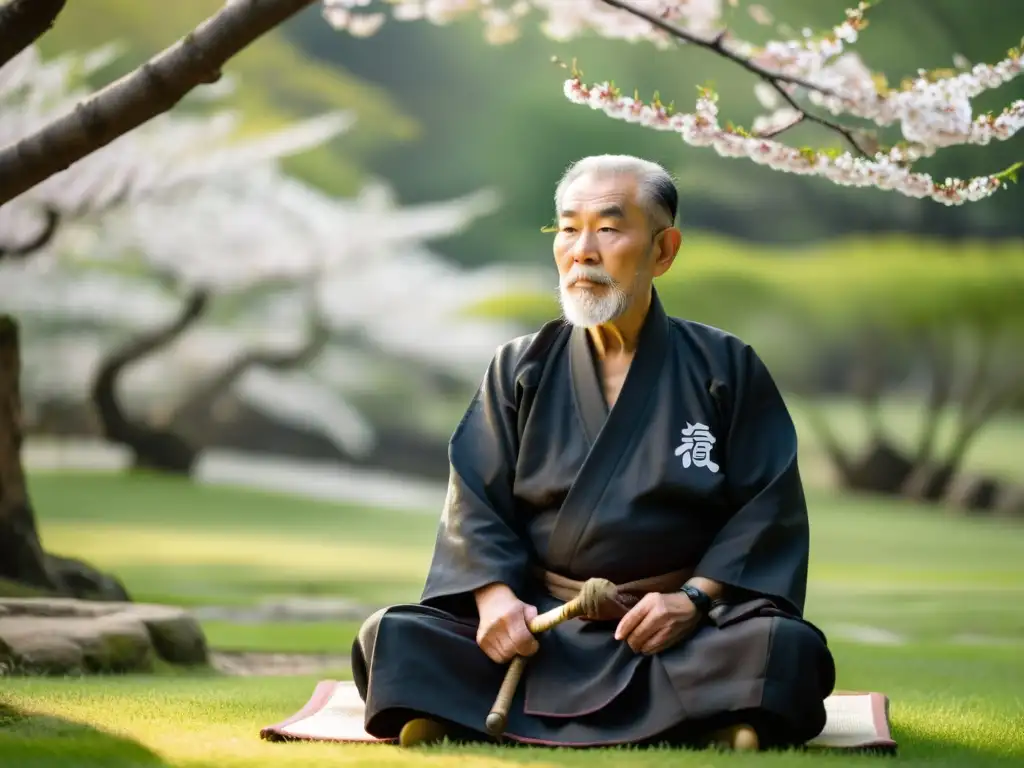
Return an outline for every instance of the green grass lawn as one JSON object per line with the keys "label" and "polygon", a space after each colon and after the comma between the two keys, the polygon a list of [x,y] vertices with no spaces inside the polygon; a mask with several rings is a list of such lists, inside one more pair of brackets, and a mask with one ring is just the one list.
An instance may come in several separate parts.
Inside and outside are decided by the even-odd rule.
{"label": "green grass lawn", "polygon": [[[814,489],[810,493],[814,545],[808,613],[831,635],[842,688],[881,690],[891,696],[894,727],[902,748],[899,765],[944,766],[1011,766],[1024,758],[1024,525],[970,519],[906,504],[847,498]],[[171,479],[36,473],[30,482],[44,540],[51,550],[84,558],[119,574],[137,599],[201,605],[243,605],[286,594],[344,596],[371,605],[416,598],[429,558],[437,514],[385,511],[222,488],[194,487]],[[818,765],[864,765],[884,758],[807,755],[724,756],[713,753],[469,749],[402,752],[390,748],[267,744],[258,739],[259,728],[292,714],[308,699],[317,677],[245,678],[177,674],[103,679],[5,679],[0,687],[0,766],[203,766],[501,766],[514,764],[627,766]],[[347,653],[356,623],[265,625],[210,621],[205,626],[215,648]]]}

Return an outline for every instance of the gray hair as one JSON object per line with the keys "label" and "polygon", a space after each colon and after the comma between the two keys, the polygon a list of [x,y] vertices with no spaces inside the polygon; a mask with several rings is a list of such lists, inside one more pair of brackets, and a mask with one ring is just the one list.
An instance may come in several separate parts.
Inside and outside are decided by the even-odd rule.
{"label": "gray hair", "polygon": [[574,181],[587,174],[602,176],[625,174],[633,176],[638,183],[641,204],[646,209],[649,220],[654,228],[659,229],[674,226],[678,207],[678,191],[671,175],[661,165],[641,158],[628,155],[611,155],[605,154],[585,157],[570,165],[558,183],[555,193],[556,210],[560,210],[562,197],[566,188]]}

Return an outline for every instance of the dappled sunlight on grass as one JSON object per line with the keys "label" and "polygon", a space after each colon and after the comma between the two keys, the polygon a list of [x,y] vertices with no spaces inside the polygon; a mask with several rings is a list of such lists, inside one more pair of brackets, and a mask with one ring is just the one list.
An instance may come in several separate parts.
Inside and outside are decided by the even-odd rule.
{"label": "dappled sunlight on grass", "polygon": [[[167,763],[139,760],[138,765],[199,766],[402,766],[503,766],[511,764],[558,766],[624,766],[640,768],[668,765],[690,767],[745,765],[865,765],[879,758],[811,754],[767,754],[743,756],[684,750],[604,750],[572,751],[525,748],[449,747],[405,751],[385,746],[356,747],[325,744],[270,744],[258,740],[258,728],[285,717],[304,703],[317,679],[310,677],[282,679],[206,679],[141,677],[99,680],[14,680],[8,692],[13,706],[101,729],[108,751],[115,743],[135,755],[154,754]],[[955,699],[941,689],[929,699],[918,696],[896,697],[893,703],[894,728],[903,748],[899,765],[956,766],[1009,766],[1024,756],[1024,736],[1012,727],[1015,712],[1004,704],[966,698]],[[0,728],[0,753],[29,759],[16,765],[60,766],[73,753],[60,748],[60,736],[79,736],[75,726],[48,732],[24,720]],[[880,658],[880,652],[864,659],[870,666]],[[115,766],[132,764],[126,761],[106,763]],[[1010,686],[1001,685],[1004,697]]]}
{"label": "dappled sunlight on grass", "polygon": [[155,567],[170,565],[188,567],[209,565],[260,567],[272,572],[282,569],[296,575],[341,579],[352,576],[393,579],[420,579],[428,564],[429,554],[423,547],[379,545],[271,534],[189,532],[157,525],[141,528],[118,525],[84,524],[58,524],[47,528],[47,543],[56,551],[77,551],[85,553],[97,564],[113,569],[144,564]]}
{"label": "dappled sunlight on grass", "polygon": [[320,538],[280,535],[177,530],[157,525],[144,528],[90,524],[59,523],[45,527],[46,545],[54,551],[85,558],[98,567],[118,573],[137,599],[178,602],[190,604],[246,603],[274,596],[341,593],[365,601],[415,598],[430,558],[427,547],[388,546],[344,541],[344,537]]}
{"label": "dappled sunlight on grass", "polygon": [[328,654],[348,654],[360,625],[359,621],[330,621],[299,624],[278,622],[258,623],[235,623],[228,621],[211,620],[202,622],[204,631],[211,647],[228,650]]}

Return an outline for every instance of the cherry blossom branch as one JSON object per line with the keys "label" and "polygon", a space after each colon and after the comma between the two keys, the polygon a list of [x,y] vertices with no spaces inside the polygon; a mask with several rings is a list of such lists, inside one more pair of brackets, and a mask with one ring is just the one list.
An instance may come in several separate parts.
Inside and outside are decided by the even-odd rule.
{"label": "cherry blossom branch", "polygon": [[193,31],[125,77],[107,86],[43,128],[0,151],[0,206],[122,135],[172,108],[188,93],[201,85],[216,82],[225,63],[261,36],[314,2],[310,0],[228,0],[221,10],[207,19]]}
{"label": "cherry blossom branch", "polygon": [[819,91],[829,95],[836,95],[830,91],[801,78],[766,69],[748,59],[729,50],[723,43],[727,36],[727,30],[723,30],[710,39],[695,34],[672,22],[662,19],[623,0],[601,0],[599,1],[624,11],[644,20],[676,38],[711,51],[733,62],[761,78],[770,84],[777,87],[777,83],[787,83],[810,90]]}
{"label": "cherry blossom branch", "polygon": [[0,68],[6,64],[49,30],[66,4],[66,0],[12,0],[0,6]]}
{"label": "cherry blossom branch", "polygon": [[[649,105],[636,98],[623,97],[620,91],[608,83],[585,85],[576,74],[564,83],[565,95],[570,101],[602,111],[611,117],[643,125],[652,129],[677,132],[691,146],[712,148],[724,157],[743,157],[778,171],[823,177],[840,186],[871,187],[894,191],[915,198],[928,198],[950,206],[985,199],[1004,186],[1007,180],[1015,182],[1020,163],[1000,173],[965,180],[950,179],[938,184],[929,174],[912,172],[886,155],[880,154],[874,159],[855,157],[848,153],[836,153],[794,148],[767,138],[753,136],[739,129],[720,127],[715,94],[705,88],[697,102],[694,114],[676,113],[657,101]],[[1018,119],[1012,127],[1024,126],[1024,119]]]}
{"label": "cherry blossom branch", "polygon": [[620,9],[644,20],[674,37],[710,51],[736,64],[759,77],[776,91],[797,114],[790,123],[775,129],[757,133],[759,137],[768,138],[776,136],[804,121],[812,122],[841,135],[856,153],[863,157],[870,157],[869,153],[856,138],[851,129],[837,122],[810,112],[800,106],[783,84],[797,86],[834,99],[837,95],[833,91],[804,79],[762,67],[749,59],[730,50],[724,44],[728,30],[722,31],[710,39],[701,37],[672,22],[662,19],[623,0],[600,0],[605,4]]}

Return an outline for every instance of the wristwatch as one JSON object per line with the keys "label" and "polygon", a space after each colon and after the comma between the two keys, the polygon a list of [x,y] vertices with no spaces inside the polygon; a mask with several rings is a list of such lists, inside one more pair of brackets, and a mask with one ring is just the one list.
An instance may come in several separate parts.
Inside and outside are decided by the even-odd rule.
{"label": "wristwatch", "polygon": [[689,585],[685,585],[679,590],[690,598],[699,612],[705,615],[709,613],[713,606],[711,598],[704,592],[695,586]]}

